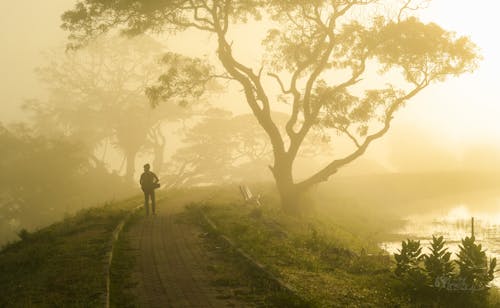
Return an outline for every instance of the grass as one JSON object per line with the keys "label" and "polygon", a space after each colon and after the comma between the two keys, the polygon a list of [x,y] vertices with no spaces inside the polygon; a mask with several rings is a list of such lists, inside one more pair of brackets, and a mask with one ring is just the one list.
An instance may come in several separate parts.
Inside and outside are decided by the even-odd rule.
{"label": "grass", "polygon": [[[193,199],[200,200],[180,219],[187,219],[191,223],[200,223],[196,209],[203,209],[218,226],[220,232],[231,238],[237,246],[249,254],[276,276],[293,286],[297,291],[298,297],[294,297],[275,286],[269,279],[243,260],[233,248],[224,245],[214,232],[207,232],[205,246],[218,260],[211,268],[214,286],[222,290],[221,296],[235,297],[260,307],[400,307],[427,306],[432,303],[414,300],[392,273],[393,265],[392,258],[383,254],[376,244],[399,222],[386,212],[390,206],[371,208],[370,200],[381,205],[389,196],[377,198],[375,194],[368,193],[354,201],[346,191],[310,213],[300,218],[286,215],[276,206],[278,199],[268,186],[252,185],[252,191],[263,194],[263,208],[257,209],[243,205],[236,186],[185,189],[170,192],[166,198],[178,198],[188,202]],[[0,252],[0,307],[22,306],[51,307],[57,306],[86,307],[103,305],[106,272],[105,259],[113,229],[132,207],[140,202],[138,198],[84,211],[36,232],[21,232],[22,240],[5,246]],[[130,273],[136,262],[136,255],[123,235],[115,245],[112,268],[111,303],[113,307],[135,307],[137,303],[133,292],[135,285]],[[499,293],[494,289],[490,292],[488,306],[500,302]],[[124,232],[142,215],[136,213],[125,227]]]}
{"label": "grass", "polygon": [[[310,307],[340,307],[361,305],[375,307],[400,305],[404,304],[404,300],[395,296],[391,292],[394,279],[391,274],[389,257],[382,255],[380,249],[370,243],[366,243],[354,234],[318,218],[301,219],[281,214],[279,210],[266,207],[255,209],[235,204],[219,205],[221,204],[203,204],[203,209],[219,228],[220,232],[231,238],[239,247],[268,268],[275,275],[296,288],[299,294]],[[364,251],[362,256],[354,251]]]}
{"label": "grass", "polygon": [[[381,230],[380,223],[367,223],[358,230],[352,226],[360,225],[370,212],[354,216],[344,215],[340,224],[334,216],[317,211],[299,218],[285,214],[269,200],[276,200],[271,196],[264,196],[264,206],[257,209],[251,206],[246,206],[236,197],[232,200],[226,195],[221,198],[214,196],[211,201],[194,204],[193,208],[202,209],[218,227],[219,232],[231,238],[236,245],[262,264],[276,276],[294,287],[304,302],[303,306],[322,307],[432,307],[432,301],[417,296],[405,288],[393,274],[394,264],[392,256],[385,255],[379,248],[374,237],[368,234]],[[498,306],[498,290],[492,289],[484,302],[486,306]],[[460,307],[455,300],[448,303],[454,307]],[[442,301],[440,306],[444,307],[448,304]]]}
{"label": "grass", "polygon": [[110,247],[110,241],[113,230],[129,209],[139,201],[135,198],[123,202],[108,204],[102,207],[82,210],[73,216],[35,232],[29,233],[25,231],[21,233],[22,240],[4,246],[0,253],[0,307],[28,307],[32,306],[41,307],[84,307],[101,306],[104,302],[106,286],[106,254]]}
{"label": "grass", "polygon": [[201,216],[196,207],[188,206],[186,211],[180,214],[178,218],[184,223],[199,224],[205,231],[203,244],[205,249],[213,256],[208,269],[211,274],[211,282],[212,286],[222,293],[221,297],[233,298],[247,303],[251,306],[262,307],[308,307],[308,305],[304,300],[284,289],[265,274],[255,268],[255,266],[242,257],[236,249],[220,238],[218,230],[213,230]]}
{"label": "grass", "polygon": [[111,265],[110,277],[111,281],[110,290],[110,307],[137,307],[138,305],[134,291],[137,283],[132,276],[132,269],[136,266],[137,252],[132,249],[128,238],[125,234],[130,231],[130,227],[138,221],[144,214],[139,211],[135,211],[127,221],[122,230],[122,234],[115,243],[113,253],[113,261]]}

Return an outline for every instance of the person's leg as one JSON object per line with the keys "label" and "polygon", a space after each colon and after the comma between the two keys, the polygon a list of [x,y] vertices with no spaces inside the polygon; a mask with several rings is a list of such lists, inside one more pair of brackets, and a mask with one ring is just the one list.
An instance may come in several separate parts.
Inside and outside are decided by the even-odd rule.
{"label": "person's leg", "polygon": [[146,213],[146,216],[150,215],[149,214],[149,192],[145,190],[144,193],[145,200],[144,205]]}
{"label": "person's leg", "polygon": [[156,208],[155,199],[155,192],[154,188],[151,192],[151,198],[152,210],[152,214],[155,215],[155,206]]}

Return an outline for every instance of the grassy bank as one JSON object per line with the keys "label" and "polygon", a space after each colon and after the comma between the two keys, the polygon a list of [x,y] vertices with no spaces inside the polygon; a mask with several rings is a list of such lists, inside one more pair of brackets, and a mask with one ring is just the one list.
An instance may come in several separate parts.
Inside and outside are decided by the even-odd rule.
{"label": "grassy bank", "polygon": [[407,300],[392,293],[393,287],[397,282],[392,276],[390,269],[391,262],[388,256],[384,256],[377,247],[354,234],[318,217],[299,219],[281,214],[279,210],[267,207],[256,209],[236,204],[227,204],[223,205],[211,203],[202,205],[203,210],[216,224],[221,232],[231,238],[239,247],[261,263],[276,276],[293,286],[311,307],[371,306],[375,307],[404,305]]}
{"label": "grassy bank", "polygon": [[[297,293],[310,307],[432,307],[436,302],[428,297],[413,293],[408,289],[395,277],[393,257],[384,254],[371,239],[364,236],[374,225],[365,227],[360,233],[341,227],[332,216],[310,215],[299,218],[285,215],[278,209],[267,204],[258,209],[238,202],[220,203],[215,199],[210,202],[193,205],[193,207],[203,211],[218,226],[219,232],[231,238],[236,245],[264,266],[276,276],[296,289]],[[450,294],[438,306],[443,307],[461,307],[460,303],[467,303],[471,296],[466,294],[456,295]],[[498,290],[493,288],[482,302],[486,307],[498,307]],[[354,223],[364,217],[350,217]]]}
{"label": "grassy bank", "polygon": [[132,270],[137,264],[137,257],[138,251],[132,248],[130,241],[126,235],[130,231],[130,227],[139,221],[140,218],[144,216],[144,211],[135,211],[127,220],[123,228],[120,236],[114,245],[113,254],[113,261],[110,270],[110,278],[111,282],[110,287],[110,306],[123,308],[126,307],[138,307],[136,295],[134,292],[137,283],[132,276]]}
{"label": "grassy bank", "polygon": [[22,240],[4,246],[0,253],[0,307],[63,307],[67,306],[76,307],[91,307],[103,305],[106,287],[106,254],[110,247],[110,241],[113,230],[130,209],[138,203],[140,199],[134,198],[126,201],[109,204],[100,207],[83,210],[73,216],[35,232],[20,232]]}

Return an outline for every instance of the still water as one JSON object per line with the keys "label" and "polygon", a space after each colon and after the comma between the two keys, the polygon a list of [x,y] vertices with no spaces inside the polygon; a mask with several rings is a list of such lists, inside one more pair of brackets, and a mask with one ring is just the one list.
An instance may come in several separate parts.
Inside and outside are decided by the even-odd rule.
{"label": "still water", "polygon": [[[494,211],[496,207],[478,210],[471,210],[470,206],[466,204],[459,204],[446,210],[442,210],[424,214],[417,214],[406,217],[404,226],[394,231],[395,235],[402,238],[407,238],[418,239],[424,248],[423,252],[428,254],[432,235],[443,236],[447,243],[448,251],[452,252],[454,258],[459,249],[458,247],[462,238],[471,235],[471,218],[474,217],[474,233],[477,243],[480,243],[489,257],[496,257],[500,262],[500,210]],[[396,241],[389,241],[379,244],[382,248],[392,254],[401,249],[401,240]],[[500,272],[497,272],[494,284],[500,287]],[[500,202],[497,207],[500,209]]]}

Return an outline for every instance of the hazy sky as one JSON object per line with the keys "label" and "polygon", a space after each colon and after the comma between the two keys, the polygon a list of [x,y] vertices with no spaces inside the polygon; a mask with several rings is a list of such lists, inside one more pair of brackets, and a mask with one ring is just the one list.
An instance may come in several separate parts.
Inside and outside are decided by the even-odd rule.
{"label": "hazy sky", "polygon": [[18,108],[24,99],[35,97],[44,93],[32,70],[43,63],[42,52],[55,47],[63,43],[66,35],[60,28],[60,16],[64,10],[72,7],[74,1],[68,0],[53,0],[47,1],[29,0],[21,1],[0,1],[0,42],[1,46],[0,53],[0,65],[2,73],[0,77],[0,121],[4,122],[13,119],[19,119],[22,115]]}
{"label": "hazy sky", "polygon": [[[464,140],[482,142],[500,142],[500,125],[498,119],[500,115],[500,94],[497,75],[500,71],[500,45],[498,41],[496,30],[500,28],[500,20],[498,16],[499,1],[493,0],[459,1],[453,0],[434,0],[427,9],[421,13],[424,20],[435,21],[446,29],[454,30],[458,33],[469,35],[475,43],[480,46],[484,59],[476,73],[470,75],[466,75],[432,86],[420,94],[403,110],[398,113],[395,121],[394,130],[400,125],[415,126],[425,132],[432,131],[435,137],[447,143],[461,144]],[[23,99],[40,96],[44,93],[33,72],[34,67],[43,64],[42,51],[63,46],[66,35],[60,28],[60,15],[75,3],[70,0],[53,0],[47,1],[25,0],[23,1],[0,1],[0,8],[0,62],[2,73],[0,80],[0,121],[5,122],[23,117],[19,107]]]}

